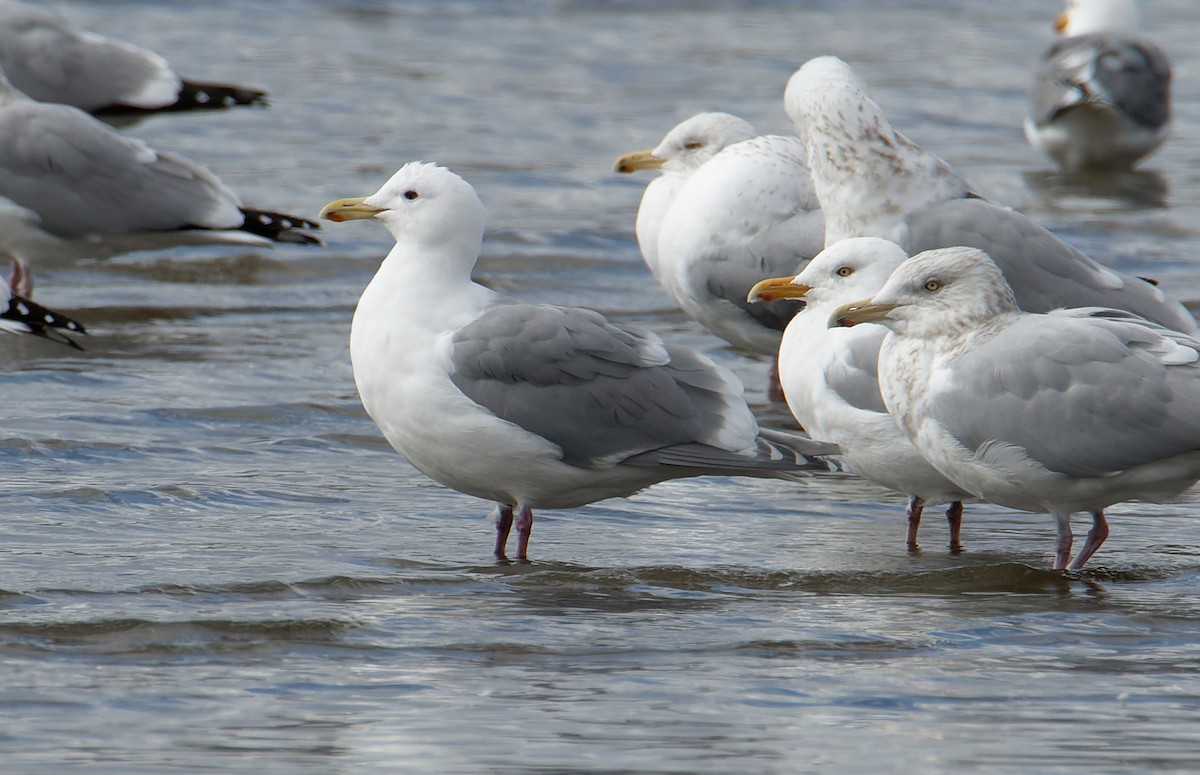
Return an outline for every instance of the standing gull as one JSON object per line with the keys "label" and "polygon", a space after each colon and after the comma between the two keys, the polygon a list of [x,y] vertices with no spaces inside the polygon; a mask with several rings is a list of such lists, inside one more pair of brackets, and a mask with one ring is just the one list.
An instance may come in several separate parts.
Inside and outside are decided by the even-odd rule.
{"label": "standing gull", "polygon": [[834,312],[831,324],[883,323],[890,331],[880,351],[879,380],[886,406],[920,452],[950,480],[987,501],[1012,508],[1053,514],[1057,528],[1054,569],[1067,569],[1072,547],[1071,514],[1082,511],[1092,514],[1093,528],[1069,568],[1078,571],[1104,542],[1109,532],[1104,509],[1127,500],[1161,502],[1178,496],[1200,479],[1200,341],[1116,309],[1086,308],[1035,314],[1021,311],[998,266],[981,250],[958,247],[923,252],[901,265],[873,299],[846,305]]}
{"label": "standing gull", "polygon": [[1152,43],[1134,36],[1139,21],[1135,0],[1068,0],[1066,9],[1056,18],[1055,27],[1062,36],[1043,53],[1035,65],[1029,115],[1024,125],[1027,140],[1068,172],[1083,170],[1125,170],[1158,147],[1169,134],[1171,65],[1163,52]]}
{"label": "standing gull", "polygon": [[33,335],[67,345],[77,350],[83,349],[64,332],[87,333],[82,325],[66,316],[48,309],[32,301],[32,278],[27,267],[18,259],[14,264],[12,273],[2,287],[6,298],[0,301],[0,331]]}
{"label": "standing gull", "polygon": [[1039,313],[1061,307],[1100,306],[1125,309],[1180,331],[1199,332],[1194,316],[1150,282],[1103,267],[1020,213],[990,203],[974,194],[965,179],[946,162],[913,143],[893,128],[852,70],[842,60],[826,56],[808,61],[790,78],[785,94],[785,108],[807,150],[813,180],[825,219],[827,246],[847,237],[874,236],[893,240],[910,254],[929,249],[965,245],[985,250],[1001,268],[1022,309]]}
{"label": "standing gull", "polygon": [[100,257],[126,251],[184,244],[223,242],[266,244],[274,242],[320,243],[308,230],[318,228],[316,223],[302,218],[244,207],[236,194],[206,169],[182,156],[155,150],[139,140],[126,137],[84,111],[70,106],[35,102],[11,86],[0,71],[0,249],[33,259],[42,256],[79,256]]}
{"label": "standing gull", "polygon": [[133,45],[74,28],[60,15],[20,2],[0,0],[0,64],[16,87],[36,100],[71,105],[92,113],[133,113],[222,108],[238,105],[265,104],[266,94],[259,90],[226,84],[194,82],[181,78],[160,55]]}
{"label": "standing gull", "polygon": [[707,474],[773,476],[829,467],[808,455],[836,452],[836,448],[798,435],[760,429],[742,396],[742,387],[733,374],[693,350],[667,344],[646,329],[614,326],[598,313],[586,309],[518,303],[471,281],[484,233],[484,210],[473,188],[460,177],[436,165],[416,162],[405,165],[373,196],[332,201],[320,213],[329,220],[380,219],[397,241],[359,300],[352,323],[350,347],[355,379],[363,405],[390,443],[420,471],[449,487],[496,503],[496,556],[502,560],[514,520],[518,531],[518,559],[526,560],[534,508],[572,508],[609,497],[628,495],[662,480]]}
{"label": "standing gull", "polygon": [[837,443],[851,471],[877,484],[908,496],[906,541],[911,550],[917,548],[917,534],[924,506],[947,503],[951,551],[961,550],[962,499],[971,497],[932,467],[908,440],[887,411],[879,387],[877,368],[880,347],[888,331],[880,326],[828,327],[829,317],[835,308],[879,291],[893,270],[908,258],[894,242],[870,237],[846,239],[818,253],[797,276],[761,280],[750,292],[751,299],[801,298],[807,303],[786,327],[779,352],[780,380],[788,406],[801,426],[815,439]]}

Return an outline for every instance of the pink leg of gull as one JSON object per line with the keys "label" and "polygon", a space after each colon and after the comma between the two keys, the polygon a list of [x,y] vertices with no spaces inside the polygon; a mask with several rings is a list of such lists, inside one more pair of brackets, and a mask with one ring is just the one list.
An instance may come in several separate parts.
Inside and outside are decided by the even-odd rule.
{"label": "pink leg of gull", "polygon": [[953,501],[947,509],[946,515],[949,526],[950,540],[950,549],[951,553],[956,554],[961,552],[963,548],[960,540],[963,515],[963,503],[960,501]]}
{"label": "pink leg of gull", "polygon": [[909,497],[906,509],[907,524],[906,545],[910,551],[915,551],[918,549],[917,536],[925,502],[923,498],[914,495]]}
{"label": "pink leg of gull", "polygon": [[518,537],[518,560],[523,561],[528,561],[527,553],[534,517],[532,510],[528,505],[522,505],[519,510],[515,521]]}
{"label": "pink leg of gull", "polygon": [[1066,570],[1073,541],[1073,536],[1070,525],[1070,513],[1066,514],[1055,514],[1057,535],[1056,542],[1056,551],[1053,570]]}
{"label": "pink leg of gull", "polygon": [[1070,566],[1071,570],[1080,570],[1084,565],[1106,540],[1109,534],[1109,529],[1102,509],[1092,513],[1093,519],[1093,526],[1089,532],[1085,543]]}
{"label": "pink leg of gull", "polygon": [[497,560],[505,561],[508,559],[506,553],[506,546],[514,518],[513,508],[509,505],[497,504],[496,539],[494,554]]}

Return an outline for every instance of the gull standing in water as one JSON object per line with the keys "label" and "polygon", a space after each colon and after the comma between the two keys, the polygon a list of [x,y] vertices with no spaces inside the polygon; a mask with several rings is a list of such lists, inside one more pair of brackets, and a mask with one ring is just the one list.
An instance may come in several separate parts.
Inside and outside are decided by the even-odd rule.
{"label": "gull standing in water", "polygon": [[1171,66],[1165,54],[1150,41],[1134,36],[1139,22],[1135,0],[1068,0],[1066,9],[1056,17],[1055,27],[1062,37],[1046,49],[1035,64],[1029,114],[1024,125],[1027,140],[1068,172],[1084,170],[1126,170],[1158,147],[1169,135]]}
{"label": "gull standing in water", "polygon": [[830,468],[828,463],[811,455],[834,453],[838,448],[801,435],[760,429],[733,374],[694,350],[667,344],[646,329],[612,324],[598,313],[585,309],[515,302],[473,282],[471,275],[481,250],[485,211],[473,188],[458,175],[431,163],[407,163],[374,195],[330,202],[319,215],[330,220],[373,219],[381,221],[397,241],[357,303],[349,343],[356,385],[365,408],[389,442],[419,470],[445,486],[494,502],[497,525],[496,557],[504,560],[508,535],[515,522],[518,534],[518,558],[525,561],[535,508],[572,508],[610,497],[624,496],[666,479],[704,475],[778,476]]}
{"label": "gull standing in water", "polygon": [[[1057,524],[1054,569],[1081,569],[1109,535],[1105,508],[1129,500],[1160,502],[1177,497],[1200,479],[1200,341],[1120,310],[1097,308],[1066,309],[1039,315],[1021,311],[998,266],[982,250],[958,247],[926,251],[901,264],[874,298],[845,305],[834,312],[830,324],[881,323],[890,330],[880,351],[879,382],[887,408],[920,452],[953,483],[987,501],[1016,509],[1053,514]],[[1094,524],[1072,562],[1071,514],[1088,511]]]}
{"label": "gull standing in water", "polygon": [[815,439],[837,443],[851,471],[879,485],[908,496],[906,543],[910,549],[917,549],[917,533],[925,505],[947,504],[951,551],[961,550],[962,499],[971,497],[931,466],[902,432],[888,412],[880,392],[877,367],[880,347],[888,331],[880,326],[828,327],[829,317],[837,307],[878,292],[894,269],[909,258],[899,246],[882,238],[850,238],[830,246],[813,258],[798,275],[764,280],[751,288],[750,299],[804,299],[805,306],[785,328],[779,353],[780,382],[789,407],[799,424]]}

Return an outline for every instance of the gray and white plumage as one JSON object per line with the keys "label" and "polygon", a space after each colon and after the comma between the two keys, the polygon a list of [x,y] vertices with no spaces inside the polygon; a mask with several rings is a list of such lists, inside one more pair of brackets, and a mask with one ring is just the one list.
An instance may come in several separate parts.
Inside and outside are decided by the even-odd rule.
{"label": "gray and white plumage", "polygon": [[969,246],[986,251],[1001,268],[1022,309],[1039,313],[1060,307],[1102,306],[1125,309],[1180,331],[1199,332],[1195,317],[1151,282],[1101,266],[1025,216],[980,198],[962,175],[942,159],[915,144],[894,129],[851,68],[838,58],[825,56],[807,62],[790,78],[785,94],[785,108],[805,146],[826,226],[826,246],[848,237],[873,236],[895,241],[910,254],[940,247]]}
{"label": "gray and white plumage", "polygon": [[17,88],[38,101],[72,105],[91,113],[137,113],[158,111],[223,108],[235,105],[265,104],[266,94],[260,90],[228,84],[194,82],[181,78],[164,58],[154,52],[75,27],[60,15],[36,6],[10,0],[0,0],[0,65]]}
{"label": "gray and white plumage", "polygon": [[142,141],[123,135],[79,108],[33,101],[11,86],[0,72],[0,246],[14,254],[36,259],[40,256],[103,256],[130,250],[184,244],[220,242],[267,244],[271,241],[320,243],[309,231],[318,225],[303,218],[243,207],[239,197],[207,169],[179,155],[153,149]]}
{"label": "gray and white plumage", "polygon": [[797,421],[813,438],[838,444],[849,470],[879,485],[907,496],[908,544],[914,548],[924,505],[950,504],[947,514],[951,531],[950,545],[953,550],[960,548],[962,500],[971,497],[929,464],[902,432],[886,409],[878,382],[879,350],[888,331],[880,326],[828,327],[829,316],[841,305],[870,296],[879,291],[895,268],[909,258],[897,244],[874,237],[844,239],[816,255],[797,276],[763,280],[752,289],[751,297],[803,299],[806,305],[789,323],[783,335],[779,353],[780,381],[787,404]]}
{"label": "gray and white plumage", "polygon": [[351,328],[351,350],[355,379],[364,406],[393,447],[422,472],[446,486],[496,503],[499,519],[496,553],[501,558],[514,515],[519,535],[518,557],[525,559],[534,508],[567,508],[634,492],[665,479],[708,474],[777,475],[829,467],[808,455],[837,450],[803,436],[761,430],[742,396],[742,387],[734,375],[695,351],[667,344],[646,329],[613,325],[596,312],[575,308],[518,303],[471,281],[471,273],[481,249],[485,213],[473,188],[454,173],[432,164],[407,163],[374,195],[328,203],[320,215],[334,221],[367,218],[381,220],[397,242],[360,298]]}
{"label": "gray and white plumage", "polygon": [[1150,41],[1136,36],[1137,12],[1134,0],[1068,0],[1066,9],[1056,18],[1056,28],[1063,36],[1046,49],[1035,63],[1029,110],[1023,129],[1030,144],[1044,152],[1066,171],[1128,169],[1159,146],[1168,137],[1171,114],[1171,65],[1165,53]]}
{"label": "gray and white plumage", "polygon": [[658,238],[658,279],[679,306],[713,333],[742,350],[773,357],[778,352],[782,331],[800,306],[794,302],[748,302],[746,293],[761,277],[797,272],[824,244],[823,220],[809,174],[803,146],[797,138],[767,135],[729,145],[692,173],[680,188],[662,220]]}
{"label": "gray and white plumage", "polygon": [[3,294],[0,298],[0,331],[11,333],[27,334],[64,344],[77,350],[83,350],[67,333],[86,334],[85,328],[78,322],[62,314],[49,309],[31,300],[32,290],[32,277],[27,267],[19,260],[15,260],[12,272],[3,286]]}
{"label": "gray and white plumage", "polygon": [[654,148],[623,153],[614,163],[614,171],[628,175],[643,170],[656,170],[660,173],[648,183],[641,199],[635,222],[635,232],[643,259],[657,279],[661,277],[658,255],[659,234],[662,222],[680,190],[692,174],[726,147],[756,137],[754,127],[743,119],[724,112],[707,112],[694,115],[672,128]]}
{"label": "gray and white plumage", "polygon": [[1200,341],[1117,309],[1083,308],[1036,314],[1021,311],[998,267],[982,251],[961,247],[927,251],[902,264],[871,301],[842,308],[833,316],[843,323],[879,322],[891,329],[880,352],[880,383],[886,406],[919,451],[952,482],[983,499],[1006,507],[1054,514],[1058,531],[1054,568],[1067,568],[1072,542],[1070,515],[1082,511],[1093,514],[1093,528],[1070,567],[1081,568],[1109,534],[1104,509],[1129,499],[1156,502],[1175,498],[1200,479]]}

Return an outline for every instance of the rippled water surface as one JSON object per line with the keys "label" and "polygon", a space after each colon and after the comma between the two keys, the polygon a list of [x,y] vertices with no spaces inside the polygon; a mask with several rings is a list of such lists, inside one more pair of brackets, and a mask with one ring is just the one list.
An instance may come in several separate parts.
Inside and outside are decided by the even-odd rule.
{"label": "rippled water surface", "polygon": [[[981,505],[968,508],[964,555],[950,556],[941,518],[927,514],[921,554],[905,553],[900,503],[879,490],[842,475],[799,483],[713,479],[665,483],[633,498],[539,516],[530,565],[495,565],[486,505],[428,482],[392,453],[358,405],[345,348],[353,305],[391,240],[376,224],[330,225],[324,249],[186,249],[35,268],[42,302],[75,313],[92,328],[83,354],[28,338],[4,337],[0,395],[6,409],[0,456],[0,771],[16,773],[398,773],[1184,772],[1200,769],[1200,574],[1195,491],[1173,506],[1124,505],[1111,510],[1112,537],[1082,576],[1051,573],[1052,520]],[[617,154],[651,145],[676,121],[706,108],[740,113],[766,132],[790,131],[779,100],[788,75],[810,56],[833,52],[853,63],[901,131],[955,163],[990,197],[1025,211],[1106,263],[1159,279],[1196,309],[1200,171],[1200,7],[1190,0],[1146,3],[1146,27],[1176,59],[1176,135],[1138,174],[1095,186],[1060,180],[1020,134],[1029,59],[1049,39],[1053,2],[419,2],[54,2],[81,24],[155,48],[193,77],[242,81],[271,91],[270,109],[153,118],[121,130],[208,164],[250,204],[312,215],[329,199],[372,193],[404,160],[439,160],[477,185],[490,216],[480,279],[525,299],[591,306],[707,351],[745,379],[754,408],[774,425],[789,418],[765,398],[765,365],[731,352],[671,307],[642,264],[631,232],[644,181],[611,173]]]}

